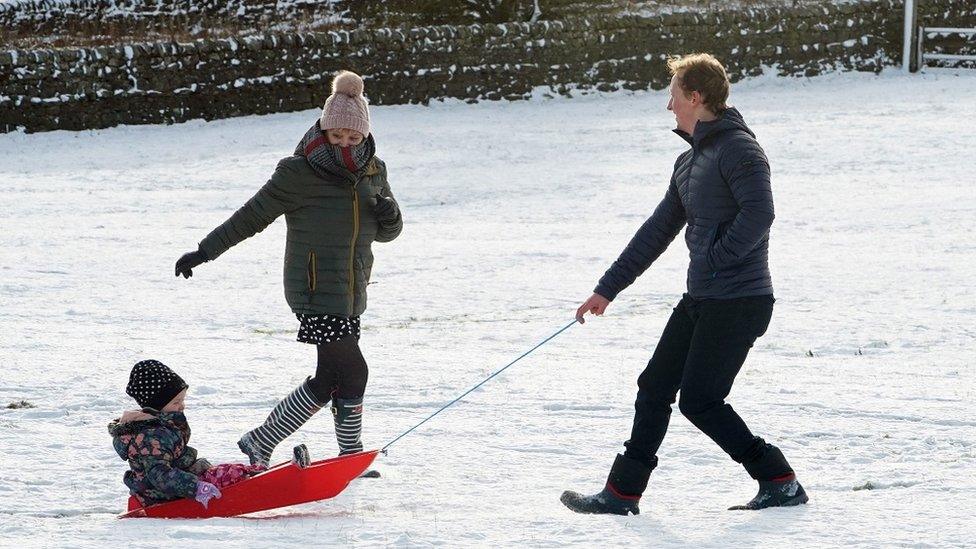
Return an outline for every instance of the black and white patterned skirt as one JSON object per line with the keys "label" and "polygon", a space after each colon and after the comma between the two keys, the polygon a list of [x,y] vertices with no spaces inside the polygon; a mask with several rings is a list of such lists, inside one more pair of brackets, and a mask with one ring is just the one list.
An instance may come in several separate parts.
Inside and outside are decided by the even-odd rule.
{"label": "black and white patterned skirt", "polygon": [[330,315],[311,315],[297,314],[300,325],[297,337],[297,341],[316,345],[334,342],[351,336],[359,340],[361,331],[360,317],[342,317]]}

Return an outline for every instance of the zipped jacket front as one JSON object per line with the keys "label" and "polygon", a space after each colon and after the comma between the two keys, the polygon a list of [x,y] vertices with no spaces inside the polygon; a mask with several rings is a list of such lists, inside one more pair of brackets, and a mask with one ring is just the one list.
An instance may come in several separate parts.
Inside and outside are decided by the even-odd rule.
{"label": "zipped jacket front", "polygon": [[393,241],[402,231],[402,217],[381,225],[372,211],[376,193],[393,199],[388,183],[385,163],[374,156],[359,174],[346,171],[325,176],[315,171],[304,156],[297,155],[281,160],[269,181],[235,213],[200,242],[199,247],[212,260],[240,242],[263,230],[282,214],[286,217],[287,231],[283,276],[286,301],[294,313],[312,315],[325,314],[348,317],[361,315],[366,310],[367,292],[373,261],[371,243]]}
{"label": "zipped jacket front", "polygon": [[663,252],[684,227],[688,252],[687,293],[697,299],[723,299],[772,294],[773,290],[768,261],[769,231],[775,217],[769,165],[766,155],[736,109],[729,108],[722,111],[716,120],[697,123],[693,135],[675,130],[692,147],[678,157],[664,198],[599,282],[595,292],[611,300],[646,270]]}

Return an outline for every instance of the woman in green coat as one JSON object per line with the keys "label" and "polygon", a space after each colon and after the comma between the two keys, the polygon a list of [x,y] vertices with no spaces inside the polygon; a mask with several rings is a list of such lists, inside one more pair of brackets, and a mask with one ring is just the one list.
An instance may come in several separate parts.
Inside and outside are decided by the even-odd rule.
{"label": "woman in green coat", "polygon": [[315,373],[278,403],[262,425],[244,434],[237,444],[253,464],[268,465],[274,448],[331,401],[340,454],[361,452],[362,404],[369,371],[359,347],[360,317],[366,307],[366,291],[373,260],[371,242],[390,242],[398,236],[402,227],[402,215],[389,187],[385,165],[376,155],[362,79],[352,72],[341,71],[332,82],[332,93],[325,103],[321,118],[309,129],[292,156],[281,160],[270,180],[234,214],[199,243],[198,250],[183,255],[176,263],[176,274],[189,278],[194,267],[212,260],[236,244],[261,231],[283,214],[288,225],[284,269],[285,298],[300,322],[297,340],[317,346],[317,367]]}

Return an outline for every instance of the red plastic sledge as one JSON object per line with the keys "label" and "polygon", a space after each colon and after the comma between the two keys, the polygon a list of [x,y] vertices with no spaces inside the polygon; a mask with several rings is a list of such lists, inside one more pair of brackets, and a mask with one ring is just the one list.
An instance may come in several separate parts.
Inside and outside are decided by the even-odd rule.
{"label": "red plastic sledge", "polygon": [[277,465],[268,470],[236,484],[221,489],[222,497],[211,499],[206,509],[194,499],[183,499],[142,507],[134,496],[129,498],[128,511],[119,518],[195,518],[228,517],[331,498],[342,492],[351,481],[359,477],[374,462],[379,450],[364,452],[318,461],[303,469],[288,462]]}

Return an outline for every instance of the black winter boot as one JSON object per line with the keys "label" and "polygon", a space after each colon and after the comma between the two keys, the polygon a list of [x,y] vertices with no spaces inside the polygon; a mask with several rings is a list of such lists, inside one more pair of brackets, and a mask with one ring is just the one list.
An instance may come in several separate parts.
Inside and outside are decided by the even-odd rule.
{"label": "black winter boot", "polygon": [[728,510],[758,510],[771,507],[793,506],[807,503],[809,499],[805,491],[792,473],[788,479],[759,481],[759,491],[753,499],[744,505],[733,506]]}
{"label": "black winter boot", "polygon": [[642,463],[618,454],[613,465],[606,484],[602,491],[593,495],[585,496],[573,491],[565,491],[559,500],[570,509],[579,513],[610,514],[626,515],[631,514],[636,515],[640,513],[638,504],[641,496],[646,487],[651,469]]}
{"label": "black winter boot", "polygon": [[564,491],[560,499],[561,502],[574,512],[588,514],[615,514],[620,515],[639,514],[639,497],[624,497],[614,491],[608,483],[600,493],[586,496],[573,491]]}
{"label": "black winter boot", "polygon": [[762,438],[756,437],[755,442],[741,459],[741,463],[753,479],[759,481],[759,490],[756,496],[749,502],[744,505],[733,506],[729,510],[757,510],[771,507],[800,505],[807,503],[809,499],[805,491],[796,479],[795,474],[782,452],[777,447],[767,443]]}

